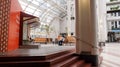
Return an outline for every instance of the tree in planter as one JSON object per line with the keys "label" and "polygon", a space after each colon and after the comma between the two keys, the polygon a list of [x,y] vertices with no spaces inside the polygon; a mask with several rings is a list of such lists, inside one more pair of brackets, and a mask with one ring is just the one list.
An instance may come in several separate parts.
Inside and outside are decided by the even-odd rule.
{"label": "tree in planter", "polygon": [[[51,25],[45,25],[45,29],[46,33],[48,36],[49,37],[50,37],[50,33],[53,31],[53,27],[52,29]],[[50,42],[50,39],[47,40]]]}

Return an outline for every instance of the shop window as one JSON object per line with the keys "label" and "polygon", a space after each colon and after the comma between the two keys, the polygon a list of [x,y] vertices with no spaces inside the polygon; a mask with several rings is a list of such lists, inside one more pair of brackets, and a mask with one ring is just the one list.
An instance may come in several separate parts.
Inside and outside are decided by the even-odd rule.
{"label": "shop window", "polygon": [[115,11],[114,16],[118,16],[117,15]]}
{"label": "shop window", "polygon": [[118,16],[120,16],[120,12],[118,12]]}
{"label": "shop window", "polygon": [[115,21],[115,28],[117,28],[117,21]]}
{"label": "shop window", "polygon": [[111,13],[111,16],[113,16],[113,13]]}
{"label": "shop window", "polygon": [[114,26],[111,26],[112,31],[114,28]]}
{"label": "shop window", "polygon": [[111,22],[112,26],[114,23],[115,22]]}

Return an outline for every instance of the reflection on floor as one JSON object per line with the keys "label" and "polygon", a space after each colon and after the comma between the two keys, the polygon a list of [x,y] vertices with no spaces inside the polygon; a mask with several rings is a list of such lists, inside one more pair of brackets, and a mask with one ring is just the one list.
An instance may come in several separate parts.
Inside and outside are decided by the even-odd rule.
{"label": "reflection on floor", "polygon": [[107,43],[105,48],[104,46],[104,50],[102,54],[101,55],[103,56],[103,60],[101,66],[99,67],[120,67],[120,43]]}
{"label": "reflection on floor", "polygon": [[75,49],[75,46],[61,46],[50,44],[39,44],[39,49],[19,49],[6,53],[5,53],[1,55],[8,56],[42,56],[51,54],[63,51],[73,49]]}
{"label": "reflection on floor", "polygon": [[[50,43],[46,43],[48,44],[42,43],[38,43],[28,42],[25,44],[20,46],[21,49],[38,49],[44,46],[59,46],[57,42],[56,44]],[[61,46],[75,46],[75,43],[65,43]]]}

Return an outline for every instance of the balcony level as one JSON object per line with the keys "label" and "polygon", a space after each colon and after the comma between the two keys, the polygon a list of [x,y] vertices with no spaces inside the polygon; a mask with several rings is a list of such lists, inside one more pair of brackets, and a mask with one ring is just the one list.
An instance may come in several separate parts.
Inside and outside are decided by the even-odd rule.
{"label": "balcony level", "polygon": [[112,5],[120,4],[120,1],[113,1],[111,2],[107,2],[106,4],[107,6]]}
{"label": "balcony level", "polygon": [[108,10],[107,13],[109,13],[120,12],[120,10]]}
{"label": "balcony level", "polygon": [[120,21],[120,16],[114,17],[112,16],[110,17],[111,16],[107,17],[107,21]]}

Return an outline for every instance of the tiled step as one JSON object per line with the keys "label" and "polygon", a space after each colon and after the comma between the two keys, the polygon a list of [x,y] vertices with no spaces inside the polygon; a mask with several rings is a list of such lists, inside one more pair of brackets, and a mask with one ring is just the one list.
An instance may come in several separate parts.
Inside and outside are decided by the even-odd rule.
{"label": "tiled step", "polygon": [[9,56],[11,57],[6,56],[0,57],[0,66],[3,67],[9,66],[14,67],[32,67],[30,66],[37,67],[81,67],[79,66],[86,67],[91,67],[90,64],[85,64],[83,60],[79,60],[79,56],[75,56],[73,55],[75,50],[72,49],[70,50],[63,51],[48,55],[44,56]]}
{"label": "tiled step", "polygon": [[4,67],[9,66],[14,67],[15,66],[20,67],[31,66],[31,65],[39,67],[41,66],[44,67],[50,67],[51,64],[56,64],[56,63],[64,61],[66,59],[71,58],[74,52],[74,50],[65,50],[67,51],[63,51],[56,53],[44,56],[1,56],[0,59],[0,66]]}
{"label": "tiled step", "polygon": [[85,61],[83,60],[77,60],[77,61],[70,65],[68,66],[71,67],[92,67],[90,63],[85,63]]}
{"label": "tiled step", "polygon": [[4,57],[0,57],[0,62],[13,62],[26,61],[32,61],[45,60],[45,56],[2,56]]}
{"label": "tiled step", "polygon": [[22,49],[38,49],[39,47],[39,45],[23,45],[18,48]]}
{"label": "tiled step", "polygon": [[15,61],[17,62],[13,61],[15,62],[0,62],[0,67],[9,67],[7,66],[14,67],[49,67],[50,66],[50,62],[46,61]]}
{"label": "tiled step", "polygon": [[49,60],[41,61],[26,61],[12,62],[0,63],[0,66],[3,67],[9,66],[14,67],[27,67],[25,66],[29,67],[28,66],[32,67],[30,66],[37,67],[35,66],[39,67],[43,66],[41,67],[91,67],[91,64],[85,64],[83,60],[76,61],[79,59],[76,57],[70,57],[70,58],[64,61],[58,63],[54,65],[50,65],[51,62],[47,61]]}
{"label": "tiled step", "polygon": [[10,62],[19,61],[37,61],[51,59],[56,58],[62,56],[66,54],[73,53],[75,51],[73,50],[65,50],[67,51],[63,51],[56,53],[52,54],[43,56],[22,56],[18,55],[8,56],[6,55],[0,56],[0,62],[7,62],[12,61]]}
{"label": "tiled step", "polygon": [[51,54],[46,56],[46,59],[51,59],[62,56],[67,54],[72,53],[72,54],[75,53],[75,49],[71,49],[71,50],[62,51],[57,53]]}
{"label": "tiled step", "polygon": [[75,62],[77,62],[75,61],[79,58],[77,57],[71,57],[67,59],[56,64],[50,66],[53,67],[67,67],[71,64]]}
{"label": "tiled step", "polygon": [[86,63],[82,66],[85,67],[92,67],[92,65],[90,63]]}
{"label": "tiled step", "polygon": [[64,61],[72,57],[73,57],[73,52],[59,56],[55,58],[50,59],[51,65]]}
{"label": "tiled step", "polygon": [[80,67],[84,64],[84,60],[79,60],[75,62],[68,67]]}

